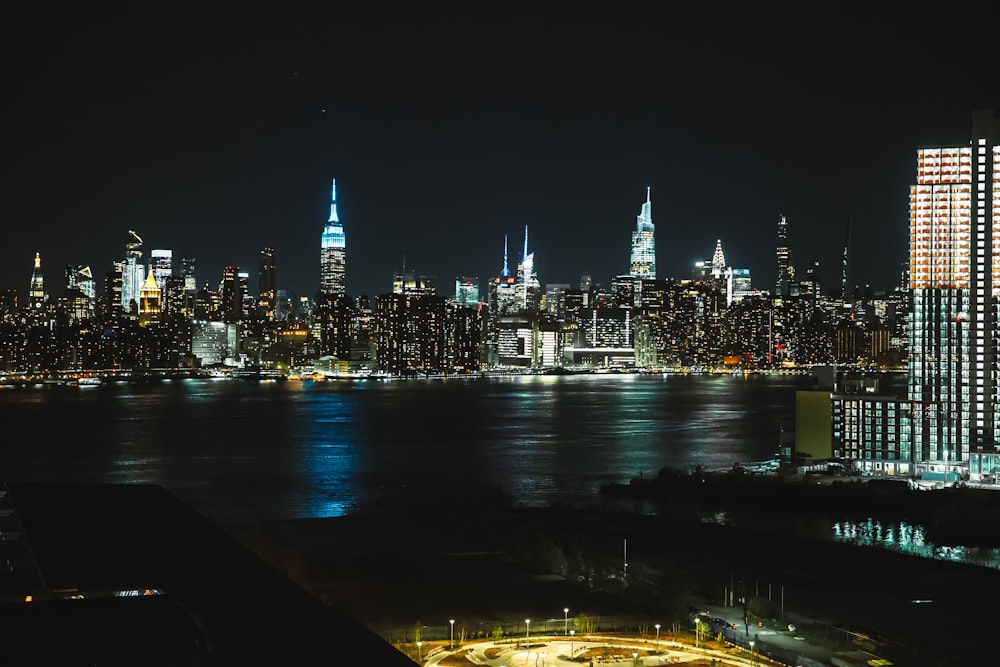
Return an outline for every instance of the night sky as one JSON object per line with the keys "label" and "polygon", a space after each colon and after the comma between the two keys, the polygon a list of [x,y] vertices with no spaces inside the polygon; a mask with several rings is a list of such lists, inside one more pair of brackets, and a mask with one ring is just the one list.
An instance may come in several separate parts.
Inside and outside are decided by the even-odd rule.
{"label": "night sky", "polygon": [[41,253],[46,284],[58,296],[66,264],[89,264],[99,277],[122,255],[131,228],[153,247],[198,259],[198,283],[217,286],[225,264],[248,270],[256,290],[259,249],[268,245],[277,251],[279,287],[311,297],[319,285],[319,239],[327,217],[330,180],[335,177],[348,247],[348,289],[352,295],[390,292],[392,273],[403,266],[438,277],[440,293],[451,294],[455,275],[478,276],[483,283],[501,269],[504,234],[509,235],[511,270],[518,260],[526,224],[540,283],[577,283],[586,270],[601,284],[628,270],[630,233],[650,185],[659,277],[688,277],[692,261],[710,258],[719,238],[730,266],[751,268],[754,286],[774,289],[777,216],[786,214],[794,266],[821,262],[824,287],[839,285],[839,259],[847,223],[854,225],[856,282],[883,289],[895,285],[907,253],[907,200],[918,146],[968,142],[972,108],[1000,106],[996,53],[986,51],[985,22],[945,11],[919,17],[914,9],[894,16],[808,4],[797,10],[760,9],[760,3],[661,3],[658,12],[462,16],[350,14],[336,8],[262,11],[139,4],[111,11],[79,2],[73,10],[51,5],[10,14],[1,29],[4,75],[0,287],[27,292],[35,252]]}

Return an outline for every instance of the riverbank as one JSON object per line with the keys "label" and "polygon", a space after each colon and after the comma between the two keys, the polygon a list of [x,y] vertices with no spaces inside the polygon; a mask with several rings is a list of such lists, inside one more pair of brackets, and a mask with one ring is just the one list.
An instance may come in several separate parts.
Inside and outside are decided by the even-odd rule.
{"label": "riverbank", "polygon": [[[832,635],[856,628],[878,638],[878,652],[900,664],[947,665],[953,658],[980,659],[989,653],[970,634],[970,625],[994,615],[993,600],[979,593],[1000,587],[1000,571],[910,557],[881,550],[766,533],[667,517],[558,508],[464,512],[453,508],[417,507],[358,516],[256,525],[246,536],[248,545],[319,598],[358,619],[390,641],[412,640],[418,626],[427,639],[444,637],[453,618],[456,632],[470,637],[502,627],[506,634],[524,632],[524,618],[533,619],[532,628],[558,630],[566,607],[570,623],[581,616],[599,623],[603,632],[679,622],[700,599],[722,603],[727,591],[780,602],[780,620],[815,624],[819,630]],[[553,575],[542,563],[559,553],[591,564],[607,578],[597,586],[574,577]],[[633,587],[620,585],[626,557]],[[938,641],[943,636],[958,638],[958,645]]]}
{"label": "riverbank", "polygon": [[1000,547],[1000,491],[959,485],[938,489],[927,489],[911,484],[905,479],[829,476],[808,474],[752,475],[739,468],[723,473],[696,471],[689,473],[665,467],[653,478],[633,478],[628,484],[606,484],[601,487],[601,495],[650,503],[660,512],[687,516],[693,513],[703,517],[720,514],[805,518],[814,517],[833,521],[862,521],[875,517],[882,521],[905,521],[923,524],[927,541],[941,546]]}

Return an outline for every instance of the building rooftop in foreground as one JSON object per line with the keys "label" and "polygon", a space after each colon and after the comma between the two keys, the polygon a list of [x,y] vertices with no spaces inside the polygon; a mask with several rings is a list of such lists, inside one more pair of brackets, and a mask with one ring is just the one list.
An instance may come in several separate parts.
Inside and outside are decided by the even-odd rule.
{"label": "building rooftop in foreground", "polygon": [[348,664],[356,660],[385,666],[412,665],[411,661],[355,619],[321,603],[254,555],[236,540],[157,485],[0,484],[0,650],[6,662],[40,664],[55,662],[109,665]]}

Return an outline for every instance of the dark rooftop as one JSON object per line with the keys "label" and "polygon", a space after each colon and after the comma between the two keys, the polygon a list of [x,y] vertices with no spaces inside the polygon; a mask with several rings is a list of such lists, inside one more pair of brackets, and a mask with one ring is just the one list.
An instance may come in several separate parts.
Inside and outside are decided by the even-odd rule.
{"label": "dark rooftop", "polygon": [[0,603],[0,649],[6,662],[42,664],[68,658],[74,664],[120,665],[283,664],[344,664],[355,659],[384,666],[414,664],[354,618],[318,601],[160,486],[145,485],[6,484],[0,486]]}

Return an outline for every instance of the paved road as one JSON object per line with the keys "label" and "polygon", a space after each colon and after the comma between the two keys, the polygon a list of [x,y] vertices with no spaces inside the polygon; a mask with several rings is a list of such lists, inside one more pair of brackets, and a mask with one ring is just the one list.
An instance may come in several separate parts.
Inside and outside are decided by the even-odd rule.
{"label": "paved road", "polygon": [[[741,646],[748,646],[750,640],[754,641],[754,651],[790,664],[803,664],[810,660],[820,664],[829,665],[835,652],[826,647],[809,643],[801,633],[783,628],[760,627],[755,623],[746,624],[741,608],[728,607],[703,603],[699,608],[708,613],[710,618],[723,619],[727,625],[721,631],[725,640]],[[785,619],[800,624],[820,621],[820,619],[806,619],[798,616]],[[720,626],[710,622],[713,637],[720,633]]]}

